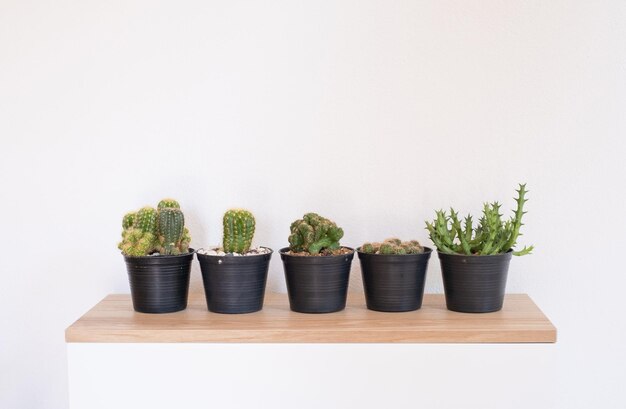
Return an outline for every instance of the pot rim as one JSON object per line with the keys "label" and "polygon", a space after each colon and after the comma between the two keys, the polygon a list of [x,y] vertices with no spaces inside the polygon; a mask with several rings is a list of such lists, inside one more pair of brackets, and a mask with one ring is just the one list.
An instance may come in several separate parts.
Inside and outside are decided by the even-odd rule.
{"label": "pot rim", "polygon": [[190,247],[189,249],[188,247],[188,253],[181,254],[177,255],[160,255],[162,254],[156,255],[136,256],[132,256],[121,253],[122,254],[124,258],[133,259],[160,259],[184,257],[191,256],[196,253],[196,250]]}
{"label": "pot rim", "polygon": [[235,258],[239,259],[240,258],[244,258],[244,259],[257,257],[262,256],[266,256],[271,255],[275,252],[274,251],[273,249],[267,246],[258,246],[269,250],[271,251],[268,253],[256,254],[252,255],[240,256],[234,256],[231,254],[219,255],[215,255],[203,254],[198,251],[202,250],[206,250],[204,248],[200,248],[195,251],[195,254],[199,257],[216,257]]}

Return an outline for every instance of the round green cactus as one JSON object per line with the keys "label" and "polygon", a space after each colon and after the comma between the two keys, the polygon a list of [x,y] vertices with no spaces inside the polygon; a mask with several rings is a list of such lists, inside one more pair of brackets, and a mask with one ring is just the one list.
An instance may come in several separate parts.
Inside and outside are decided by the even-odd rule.
{"label": "round green cactus", "polygon": [[373,254],[395,255],[412,254],[416,254],[423,253],[424,250],[417,240],[407,241],[403,242],[399,239],[395,238],[390,238],[381,243],[365,243],[360,247],[360,251],[364,253]]}
{"label": "round green cactus", "polygon": [[361,246],[360,250],[365,253],[374,253],[377,251],[372,244],[373,243],[366,243]]}
{"label": "round green cactus", "polygon": [[123,218],[122,225],[123,229],[126,230],[132,227],[133,227],[136,217],[137,213],[135,212],[128,212],[130,213],[125,214]]}
{"label": "round green cactus", "polygon": [[180,209],[180,205],[176,200],[169,198],[165,198],[160,201],[157,206],[157,209],[172,208]]}
{"label": "round green cactus", "polygon": [[293,222],[290,227],[291,234],[288,239],[290,246],[290,250],[296,252],[307,252],[313,255],[318,254],[324,250],[336,250],[341,247],[339,241],[343,237],[344,231],[333,222],[315,213],[307,213],[300,219]]}
{"label": "round green cactus", "polygon": [[231,209],[226,212],[223,217],[223,250],[227,253],[238,253],[243,254],[249,251],[255,231],[255,219],[251,212],[241,209]]}
{"label": "round green cactus", "polygon": [[397,247],[394,243],[388,242],[386,242],[381,245],[379,250],[379,254],[387,255],[396,254],[397,248]]}
{"label": "round green cactus", "polygon": [[145,233],[151,233],[156,235],[157,231],[158,222],[157,217],[158,216],[157,212],[158,211],[151,207],[147,206],[139,210],[136,215],[135,221],[133,227],[138,229]]}

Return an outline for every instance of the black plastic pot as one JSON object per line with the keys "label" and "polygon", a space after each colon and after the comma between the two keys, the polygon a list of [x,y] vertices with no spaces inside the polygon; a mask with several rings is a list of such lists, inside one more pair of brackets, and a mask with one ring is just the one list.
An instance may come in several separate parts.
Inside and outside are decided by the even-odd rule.
{"label": "black plastic pot", "polygon": [[418,310],[422,304],[427,267],[432,250],[424,247],[424,253],[418,254],[394,255],[371,254],[357,251],[360,261],[367,308],[371,310],[390,312],[400,312]]}
{"label": "black plastic pot", "polygon": [[509,265],[512,254],[511,250],[506,253],[495,255],[478,256],[454,254],[449,254],[438,252],[442,272],[447,309],[454,311],[473,313],[481,313],[498,311],[502,308],[504,297]]}
{"label": "black plastic pot", "polygon": [[339,311],[345,309],[351,263],[354,257],[354,249],[350,254],[331,256],[297,256],[288,254],[289,248],[282,248],[280,253],[284,268],[290,306],[292,311],[306,313],[327,313]]}
{"label": "black plastic pot", "polygon": [[227,256],[207,255],[196,253],[200,264],[207,305],[209,310],[216,313],[235,314],[255,312],[261,310],[263,306],[269,263],[272,253],[246,256]]}
{"label": "black plastic pot", "polygon": [[145,313],[166,313],[184,310],[187,306],[191,264],[195,250],[189,249],[189,253],[181,255],[171,256],[162,255],[158,256],[146,256],[138,257],[124,256],[127,268],[134,311]]}

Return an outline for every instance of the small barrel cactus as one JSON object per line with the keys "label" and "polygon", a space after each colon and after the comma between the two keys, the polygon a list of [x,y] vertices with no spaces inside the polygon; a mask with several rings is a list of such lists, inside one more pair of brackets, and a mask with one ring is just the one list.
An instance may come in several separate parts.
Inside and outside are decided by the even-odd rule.
{"label": "small barrel cactus", "polygon": [[319,254],[322,250],[336,250],[341,247],[339,241],[343,237],[344,231],[333,222],[315,213],[307,213],[300,219],[293,222],[290,227],[291,234],[288,239],[290,246],[290,250],[294,252],[307,252],[313,255]]}
{"label": "small barrel cactus", "polygon": [[399,239],[395,238],[390,238],[381,243],[373,242],[375,243],[365,243],[360,247],[360,251],[364,253],[375,254],[392,255],[415,254],[423,253],[424,249],[417,240],[407,241],[403,242]]}
{"label": "small barrel cactus", "polygon": [[223,251],[227,253],[238,253],[242,254],[247,253],[250,249],[255,231],[255,219],[251,212],[241,209],[231,209],[226,212],[223,217]]}
{"label": "small barrel cactus", "polygon": [[137,212],[130,212],[123,216],[123,221],[122,225],[124,230],[131,228],[134,224],[137,214]]}
{"label": "small barrel cactus", "polygon": [[173,208],[180,209],[180,205],[176,200],[167,198],[166,199],[162,199],[157,205],[157,209],[169,208]]}
{"label": "small barrel cactus", "polygon": [[125,254],[131,256],[145,256],[157,252],[166,255],[182,254],[187,252],[191,239],[188,231],[184,226],[184,217],[180,209],[180,205],[174,199],[165,199],[158,203],[157,209],[147,206],[136,212],[127,213],[123,218],[122,225],[122,240],[117,247]]}
{"label": "small barrel cactus", "polygon": [[138,211],[135,218],[134,227],[140,230],[145,233],[149,233],[156,234],[158,231],[158,215],[157,210],[151,207],[147,206]]}

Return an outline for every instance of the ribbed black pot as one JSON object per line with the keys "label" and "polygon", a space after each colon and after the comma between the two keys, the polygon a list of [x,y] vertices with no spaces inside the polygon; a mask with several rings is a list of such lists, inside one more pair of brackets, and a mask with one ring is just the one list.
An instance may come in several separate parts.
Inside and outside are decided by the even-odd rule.
{"label": "ribbed black pot", "polygon": [[124,256],[127,268],[134,311],[145,313],[166,313],[184,310],[187,306],[191,264],[195,250],[189,248],[189,253],[181,255],[171,256],[162,255],[158,256],[146,256],[138,257]]}
{"label": "ribbed black pot", "polygon": [[371,254],[358,251],[358,255],[361,265],[362,276],[367,308],[371,310],[390,312],[400,312],[418,310],[422,304],[427,267],[432,250],[424,247],[424,253],[418,254],[394,255]]}
{"label": "ribbed black pot", "polygon": [[453,311],[473,313],[481,313],[498,311],[502,308],[504,297],[509,265],[513,252],[509,252],[496,255],[472,255],[449,254],[438,252],[441,266],[447,308]]}
{"label": "ribbed black pot", "polygon": [[351,263],[354,256],[354,249],[350,254],[331,256],[297,256],[288,254],[289,248],[282,248],[280,253],[284,268],[290,306],[292,311],[307,313],[327,313],[339,311],[345,309]]}
{"label": "ribbed black pot", "polygon": [[207,306],[210,311],[218,313],[234,314],[249,313],[261,310],[263,306],[269,263],[272,253],[270,248],[270,253],[246,256],[227,256],[207,255],[196,253],[200,264]]}

